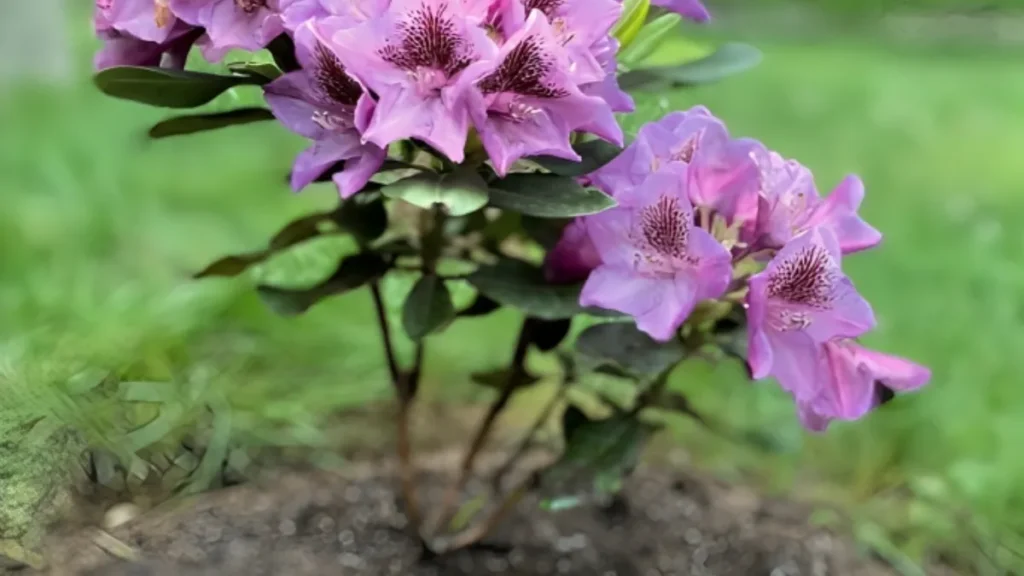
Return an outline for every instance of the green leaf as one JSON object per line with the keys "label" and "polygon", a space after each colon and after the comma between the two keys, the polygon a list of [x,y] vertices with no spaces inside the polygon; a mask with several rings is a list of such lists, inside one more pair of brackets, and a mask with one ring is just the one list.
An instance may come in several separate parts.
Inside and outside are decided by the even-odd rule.
{"label": "green leaf", "polygon": [[488,196],[487,185],[483,178],[469,167],[461,167],[455,171],[441,175],[429,172],[422,172],[382,187],[382,193],[386,196],[403,200],[420,208],[429,209],[436,205],[442,205],[450,216],[463,216],[479,210],[487,204]]}
{"label": "green leaf", "polygon": [[566,506],[566,502],[584,503],[596,497],[600,498],[609,496],[620,490],[625,476],[629,475],[636,466],[646,442],[656,428],[639,420],[635,414],[623,413],[599,420],[592,420],[575,406],[569,406],[563,416],[563,436],[565,440],[565,449],[560,459],[540,474],[540,491],[543,497],[542,506],[549,509]]}
{"label": "green leaf", "polygon": [[292,316],[302,314],[321,300],[356,289],[380,278],[388,269],[388,263],[377,254],[364,252],[343,259],[334,273],[319,284],[305,289],[288,289],[264,285],[258,286],[257,291],[260,297],[273,311],[285,316]]}
{"label": "green leaf", "polygon": [[762,55],[760,51],[749,45],[737,43],[729,43],[720,47],[713,53],[703,58],[677,66],[656,67],[636,69],[619,76],[619,83],[622,90],[656,89],[666,87],[686,87],[716,82],[754,67],[761,61]]}
{"label": "green leaf", "polygon": [[199,465],[191,475],[185,493],[197,493],[211,487],[223,470],[228,454],[230,440],[232,429],[232,411],[230,405],[221,395],[209,404],[213,415],[212,431]]}
{"label": "green leaf", "polygon": [[178,390],[173,384],[166,382],[135,381],[133,382],[123,382],[119,384],[119,393],[124,401],[131,402],[171,403],[179,400]]}
{"label": "green leaf", "polygon": [[521,218],[522,229],[530,239],[536,242],[541,246],[549,250],[554,247],[561,237],[565,228],[571,220],[569,219],[563,219],[541,218],[525,216]]}
{"label": "green leaf", "polygon": [[493,183],[490,195],[490,205],[530,216],[549,218],[567,218],[598,213],[616,205],[615,201],[609,196],[594,188],[585,188],[571,178],[552,174],[526,173],[515,173]]}
{"label": "green leaf", "polygon": [[255,264],[261,263],[276,253],[316,237],[320,235],[319,224],[329,221],[333,218],[333,212],[321,212],[301,217],[287,224],[272,237],[267,248],[259,251],[223,257],[212,263],[192,277],[196,279],[211,277],[231,277],[239,275]]}
{"label": "green leaf", "polygon": [[561,176],[576,177],[585,175],[593,172],[610,162],[622,152],[621,148],[611,143],[598,139],[594,139],[575,144],[572,148],[582,157],[579,162],[551,156],[544,156],[532,157],[529,159],[550,172]]}
{"label": "green leaf", "polygon": [[472,303],[466,308],[458,312],[457,316],[462,317],[477,317],[487,315],[494,311],[498,310],[501,306],[499,303],[479,293]]}
{"label": "green leaf", "polygon": [[622,16],[613,29],[612,33],[619,42],[620,50],[629,46],[633,41],[644,25],[650,8],[650,0],[627,0],[625,4]]}
{"label": "green leaf", "polygon": [[262,82],[249,76],[229,76],[181,70],[147,67],[121,66],[104,69],[94,76],[94,82],[101,91],[107,95],[154,106],[173,108],[191,108],[205,104],[231,88],[246,85],[257,85]]}
{"label": "green leaf", "polygon": [[510,378],[512,387],[516,390],[529,387],[541,381],[542,379],[522,369],[513,371],[508,368],[505,368],[487,372],[479,372],[471,374],[471,380],[479,385],[499,391],[504,390],[510,383]]}
{"label": "green leaf", "polygon": [[174,136],[190,134],[233,126],[273,120],[275,116],[266,108],[252,107],[220,112],[180,116],[167,119],[158,123],[151,128],[148,133],[151,138],[158,139]]}
{"label": "green leaf", "polygon": [[635,324],[628,322],[612,322],[599,324],[589,327],[580,334],[576,342],[576,351],[592,366],[598,366],[610,363],[623,369],[629,373],[641,377],[651,377],[659,375],[679,362],[686,356],[686,350],[679,341],[658,342],[636,328]]}
{"label": "green leaf", "polygon": [[620,64],[630,67],[645,60],[661,45],[666,36],[677,30],[682,20],[680,15],[673,13],[667,13],[657,18],[643,27],[634,41],[627,48],[620,50],[617,59]]}
{"label": "green leaf", "polygon": [[584,311],[578,304],[581,284],[563,285],[548,284],[541,269],[528,263],[513,259],[503,258],[494,266],[482,266],[475,272],[467,277],[467,281],[481,293],[499,303],[519,309],[528,316],[546,320],[555,320],[569,318]]}
{"label": "green leaf", "polygon": [[569,333],[571,326],[571,319],[552,320],[548,321],[532,319],[531,321],[532,325],[529,333],[531,338],[531,342],[542,352],[548,352],[557,348]]}
{"label": "green leaf", "polygon": [[302,67],[297,58],[294,42],[288,34],[282,33],[274,39],[268,44],[267,49],[271,54],[274,61],[278,68],[285,73],[299,70]]}
{"label": "green leaf", "polygon": [[248,76],[256,80],[266,83],[274,80],[282,75],[282,71],[273,62],[237,62],[228,64],[228,69],[234,73]]}
{"label": "green leaf", "polygon": [[417,341],[431,333],[441,329],[448,325],[455,318],[455,310],[451,299],[451,295],[443,279],[435,275],[425,275],[418,280],[407,298],[403,307],[402,320],[403,326],[410,339]]}
{"label": "green leaf", "polygon": [[371,195],[364,192],[342,202],[341,206],[332,213],[331,219],[343,230],[347,231],[362,242],[369,242],[380,238],[386,230],[388,225],[388,215],[382,198],[378,194]]}
{"label": "green leaf", "polygon": [[178,402],[171,403],[162,405],[158,416],[146,424],[129,432],[126,436],[124,445],[132,454],[157,443],[171,434],[180,424],[185,411],[184,405]]}

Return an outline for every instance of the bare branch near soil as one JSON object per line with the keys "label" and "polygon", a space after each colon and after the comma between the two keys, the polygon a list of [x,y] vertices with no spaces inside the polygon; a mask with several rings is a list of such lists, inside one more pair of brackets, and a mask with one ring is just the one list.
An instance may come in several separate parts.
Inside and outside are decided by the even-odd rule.
{"label": "bare branch near soil", "polygon": [[520,385],[525,369],[525,360],[530,342],[531,319],[527,318],[522,325],[510,365],[506,382],[499,395],[491,405],[475,434],[462,460],[456,480],[449,487],[442,501],[439,517],[435,530],[441,532],[451,520],[473,469],[475,461],[490,435],[499,415],[505,408],[513,395]]}
{"label": "bare branch near soil", "polygon": [[534,473],[525,478],[511,491],[505,497],[497,508],[482,522],[453,537],[445,548],[445,552],[452,552],[472,546],[485,538],[504,520],[507,515],[513,511],[520,501],[530,490],[536,480]]}
{"label": "bare branch near soil", "polygon": [[537,434],[550,419],[552,414],[565,397],[570,386],[568,382],[563,382],[557,391],[547,403],[534,423],[524,435],[514,451],[496,471],[490,483],[493,492],[499,492],[505,478],[515,467],[530,448],[534,446]]}
{"label": "bare branch near soil", "polygon": [[422,345],[417,345],[415,365],[411,373],[405,374],[400,370],[395,353],[386,311],[379,283],[375,282],[370,286],[377,318],[381,332],[383,345],[392,382],[395,389],[398,402],[397,425],[397,448],[401,491],[409,524],[410,532],[420,539],[421,517],[416,488],[415,472],[412,454],[410,427],[410,415],[412,402],[417,387],[422,364],[423,349]]}

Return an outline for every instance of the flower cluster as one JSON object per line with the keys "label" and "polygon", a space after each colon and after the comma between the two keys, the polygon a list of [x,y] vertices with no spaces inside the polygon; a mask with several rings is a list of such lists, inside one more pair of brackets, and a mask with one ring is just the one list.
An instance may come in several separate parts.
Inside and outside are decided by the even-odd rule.
{"label": "flower cluster", "polygon": [[743,302],[747,314],[749,368],[755,380],[772,376],[795,398],[803,425],[813,430],[824,430],[832,419],[858,419],[878,404],[882,385],[898,392],[923,386],[931,376],[927,368],[864,348],[855,341],[876,326],[873,310],[841,269],[842,256],[878,245],[882,235],[856,214],[865,193],[860,179],[850,175],[827,198],[821,198],[809,169],[783,157],[753,140],[732,138],[723,123],[702,106],[676,113],[643,127],[632,144],[620,156],[588,177],[590,182],[618,200],[615,208],[573,221],[546,260],[548,279],[558,282],[584,281],[580,304],[618,311],[633,317],[639,329],[658,340],[673,339],[700,301],[711,300]]}
{"label": "flower cluster", "polygon": [[[314,143],[296,159],[291,186],[298,191],[330,170],[343,198],[357,193],[382,164],[389,144],[406,139],[422,141],[455,163],[464,161],[469,135],[476,134],[498,175],[505,175],[520,158],[541,154],[579,161],[569,141],[573,133],[589,133],[619,145],[624,137],[613,113],[632,111],[633,100],[617,87],[615,55],[619,46],[610,32],[623,11],[622,0],[96,0],[95,27],[106,45],[97,57],[97,66],[132,65],[182,67],[189,49],[196,43],[207,59],[217,61],[232,49],[259,50],[283,33],[292,37],[301,69],[286,74],[265,88],[273,113],[290,129]],[[709,16],[699,0],[660,0],[655,3],[699,22]]]}

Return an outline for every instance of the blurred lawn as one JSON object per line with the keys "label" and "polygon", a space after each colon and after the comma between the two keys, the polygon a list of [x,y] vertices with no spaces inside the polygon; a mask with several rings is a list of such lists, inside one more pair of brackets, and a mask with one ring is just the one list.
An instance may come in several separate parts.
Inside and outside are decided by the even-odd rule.
{"label": "blurred lawn", "polygon": [[[1019,443],[1024,437],[1024,353],[1024,267],[1024,238],[1012,232],[1023,215],[1024,85],[1020,58],[992,49],[958,51],[894,49],[843,38],[811,45],[765,44],[766,62],[753,72],[710,88],[644,97],[631,127],[671,110],[702,103],[727,120],[735,134],[756,137],[813,168],[826,191],[847,172],[861,173],[869,188],[863,214],[887,236],[882,248],[848,259],[847,270],[877,310],[880,326],[869,344],[925,362],[934,369],[934,384],[923,393],[899,399],[862,423],[835,426],[826,436],[809,438],[799,432],[790,404],[773,384],[749,385],[738,367],[694,365],[680,371],[676,382],[699,406],[738,429],[767,431],[777,451],[770,456],[714,438],[681,421],[674,429],[699,461],[724,472],[753,473],[782,489],[799,485],[802,495],[852,503],[863,537],[877,546],[881,526],[914,558],[936,543],[978,553],[964,528],[1021,550],[1009,535],[1024,533],[1024,464]],[[165,142],[147,142],[143,132],[164,113],[103,97],[89,86],[84,56],[81,78],[69,89],[24,87],[0,96],[0,382],[17,400],[0,409],[0,417],[49,409],[39,397],[84,365],[116,369],[134,378],[177,379],[191,395],[225,394],[235,408],[235,431],[270,441],[317,442],[316,420],[338,408],[386,397],[389,392],[367,295],[358,292],[321,305],[299,320],[279,319],[263,308],[248,288],[258,280],[317,276],[331,267],[331,255],[345,245],[310,246],[245,280],[193,283],[187,275],[223,253],[255,249],[285,220],[334,201],[328,186],[294,197],[283,184],[293,154],[303,144],[271,123]],[[510,353],[515,316],[505,311],[487,319],[464,321],[430,342],[428,378],[449,388],[448,396],[480,398],[487,394],[465,384],[469,371],[495,368]],[[404,286],[393,285],[389,298],[399,303]],[[917,498],[908,506],[891,504],[905,499],[908,487]]]}

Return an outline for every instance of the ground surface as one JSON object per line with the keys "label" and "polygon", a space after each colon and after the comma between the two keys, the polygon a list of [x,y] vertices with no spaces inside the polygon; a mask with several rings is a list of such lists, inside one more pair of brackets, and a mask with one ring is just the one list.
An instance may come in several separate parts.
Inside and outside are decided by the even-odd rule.
{"label": "ground surface", "polygon": [[859,555],[848,539],[809,525],[807,508],[793,503],[762,498],[751,491],[693,475],[643,467],[629,482],[622,501],[605,508],[585,507],[554,513],[540,511],[535,500],[525,500],[512,518],[481,549],[427,562],[418,562],[419,546],[403,532],[407,521],[397,508],[389,477],[371,465],[347,467],[345,473],[287,471],[274,473],[250,484],[208,494],[174,510],[149,513],[111,532],[112,536],[135,549],[141,557],[136,564],[117,560],[94,544],[87,533],[56,538],[49,551],[53,574],[118,576],[137,575],[283,575],[346,574],[427,576],[499,574],[526,576],[549,574],[579,575],[860,576],[892,574],[885,566]]}

